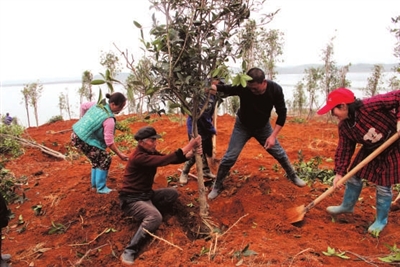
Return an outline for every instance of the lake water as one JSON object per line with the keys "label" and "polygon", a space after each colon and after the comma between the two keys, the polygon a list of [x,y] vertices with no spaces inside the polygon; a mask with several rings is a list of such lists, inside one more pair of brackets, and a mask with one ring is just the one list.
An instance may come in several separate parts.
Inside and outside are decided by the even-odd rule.
{"label": "lake water", "polygon": [[[61,93],[68,95],[71,113],[71,118],[79,118],[79,99],[78,90],[81,86],[81,82],[73,82],[69,83],[55,83],[43,84],[43,89],[42,94],[38,101],[38,112],[39,126],[49,121],[52,117],[60,115],[59,105],[59,98]],[[22,92],[24,85],[18,85],[16,86],[2,86],[0,89],[0,114],[3,115],[8,112],[13,117],[17,117],[20,125],[28,126],[28,121]],[[291,100],[293,97],[293,92],[295,85],[304,78],[304,74],[280,74],[275,81],[281,85],[284,91],[286,100]],[[357,97],[363,97],[362,93],[359,89],[365,88],[367,84],[367,80],[372,74],[368,72],[363,72],[359,73],[348,73],[347,77],[351,82],[351,88]],[[99,87],[102,89],[103,94],[108,90],[106,86],[93,86],[93,90],[96,94],[94,99],[97,99]],[[32,108],[29,106],[30,114],[30,126],[36,126],[36,123]],[[391,72],[385,72],[382,81],[387,80],[395,74]],[[119,85],[114,86],[115,91],[123,92],[123,88]],[[70,119],[64,110],[62,115],[64,119]],[[325,100],[321,98],[321,104]],[[383,86],[387,85],[386,81]]]}

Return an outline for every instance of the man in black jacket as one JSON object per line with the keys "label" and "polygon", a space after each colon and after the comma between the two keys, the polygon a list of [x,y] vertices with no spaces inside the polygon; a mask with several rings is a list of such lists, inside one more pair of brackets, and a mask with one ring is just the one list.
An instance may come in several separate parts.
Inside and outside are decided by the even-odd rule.
{"label": "man in black jacket", "polygon": [[[278,134],[284,125],[286,118],[287,110],[282,89],[280,85],[270,80],[266,80],[264,72],[258,68],[252,68],[246,73],[253,79],[248,82],[246,87],[225,85],[212,85],[210,90],[216,90],[223,93],[226,96],[232,96],[237,95],[240,99],[240,107],[237,113],[236,120],[229,143],[228,149],[222,159],[217,173],[217,177],[214,183],[212,191],[208,194],[208,199],[215,199],[223,189],[223,181],[230,169],[235,163],[242,149],[249,139],[253,136],[263,146],[265,150],[275,158],[286,172],[288,178],[297,186],[302,187],[306,185],[296,174],[291,164],[285,151],[281,146],[277,139]],[[274,107],[278,115],[274,129],[272,127],[270,123],[271,112]]]}

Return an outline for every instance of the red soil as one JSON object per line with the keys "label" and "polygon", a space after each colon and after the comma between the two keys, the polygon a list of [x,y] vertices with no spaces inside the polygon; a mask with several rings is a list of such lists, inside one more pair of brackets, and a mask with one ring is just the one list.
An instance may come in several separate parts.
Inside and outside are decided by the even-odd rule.
{"label": "red soil", "polygon": [[[215,234],[208,238],[200,230],[197,182],[192,178],[185,187],[171,181],[170,186],[177,186],[180,196],[173,216],[167,216],[155,234],[171,243],[155,239],[148,244],[133,266],[335,266],[369,266],[368,262],[378,265],[386,265],[377,258],[391,254],[388,246],[400,245],[400,210],[389,213],[389,223],[377,239],[366,232],[375,217],[375,189],[372,184],[365,187],[356,206],[354,214],[342,215],[335,220],[325,211],[327,206],[341,204],[343,189],[337,191],[306,213],[304,220],[296,225],[291,224],[286,217],[288,209],[310,203],[329,187],[317,181],[303,188],[298,188],[286,179],[282,170],[274,171],[273,166],[277,163],[253,138],[245,147],[225,183],[225,191],[213,201],[209,201],[210,221],[226,233],[215,240]],[[100,195],[90,189],[90,164],[83,155],[72,161],[61,160],[43,153],[35,148],[25,148],[25,155],[7,163],[6,168],[12,171],[16,177],[27,176],[29,183],[21,187],[25,190],[27,202],[8,205],[16,216],[3,231],[3,253],[12,253],[12,266],[50,266],[54,267],[69,266],[121,266],[119,257],[138,226],[138,222],[125,216],[119,208],[117,192],[113,192],[108,195]],[[278,138],[293,162],[298,161],[298,151],[301,149],[306,161],[318,155],[324,159],[320,168],[333,168],[332,162],[324,160],[334,156],[337,139],[337,128],[335,124],[324,121],[313,121],[298,124],[289,118]],[[37,142],[62,153],[67,153],[71,147],[69,141],[70,132],[54,133],[71,127],[75,120],[44,125],[26,130],[30,137]],[[159,151],[170,152],[187,143],[186,129],[184,124],[165,116],[152,115],[152,125],[164,135],[158,146]],[[235,118],[225,115],[218,117],[217,158],[222,158],[227,146]],[[114,156],[107,183],[110,188],[119,188],[126,163]],[[154,188],[167,187],[167,177],[171,176],[178,180],[180,164],[158,168]],[[329,246],[351,258],[346,260],[335,256],[330,257],[323,254]],[[48,234],[53,222],[62,224],[68,228],[65,233]],[[147,124],[146,122],[134,122],[130,126],[132,132]],[[248,244],[248,249],[258,254],[247,257],[240,253]],[[42,215],[35,216],[32,206],[41,204]],[[24,224],[17,225],[19,216],[23,218]],[[218,168],[216,163],[212,168],[215,174]],[[119,116],[119,122],[129,116]],[[130,153],[134,148],[129,148],[125,153]],[[211,253],[205,252],[212,247]],[[27,228],[20,233],[22,227]]]}

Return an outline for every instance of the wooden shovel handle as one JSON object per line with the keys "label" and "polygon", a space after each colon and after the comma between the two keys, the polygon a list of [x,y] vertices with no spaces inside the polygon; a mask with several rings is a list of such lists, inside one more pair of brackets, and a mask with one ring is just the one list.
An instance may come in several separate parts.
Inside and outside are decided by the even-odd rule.
{"label": "wooden shovel handle", "polygon": [[[369,155],[352,169],[344,176],[338,181],[337,185],[339,185],[343,184],[354,175],[362,168],[375,158],[377,156],[388,147],[394,143],[398,138],[399,140],[399,134],[395,133],[391,138],[386,141]],[[320,202],[326,197],[328,196],[335,191],[335,187],[333,186],[327,190],[319,196],[316,199],[306,206],[304,212],[306,212],[312,208]]]}

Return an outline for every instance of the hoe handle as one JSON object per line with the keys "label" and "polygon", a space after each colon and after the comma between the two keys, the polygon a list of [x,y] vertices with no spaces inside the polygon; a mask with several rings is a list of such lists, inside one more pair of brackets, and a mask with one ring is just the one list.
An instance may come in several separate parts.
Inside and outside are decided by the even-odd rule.
{"label": "hoe handle", "polygon": [[[341,179],[338,181],[337,185],[339,185],[343,184],[355,174],[362,168],[366,165],[382,152],[388,147],[394,143],[395,141],[399,139],[399,135],[397,132],[369,155],[352,169]],[[305,207],[305,211],[303,212],[306,212],[312,208],[320,202],[326,197],[328,196],[335,191],[335,188],[336,187],[332,186],[313,201]]]}

